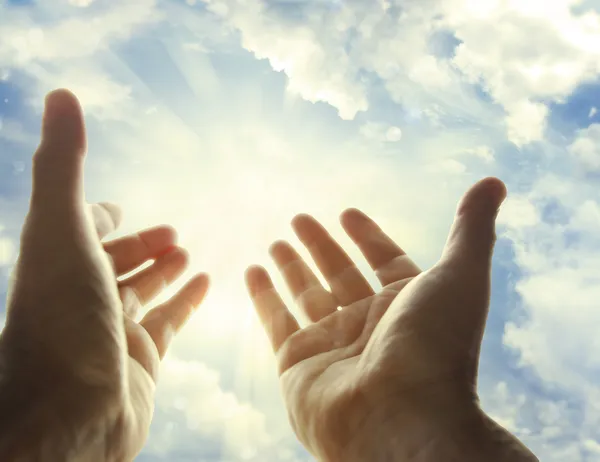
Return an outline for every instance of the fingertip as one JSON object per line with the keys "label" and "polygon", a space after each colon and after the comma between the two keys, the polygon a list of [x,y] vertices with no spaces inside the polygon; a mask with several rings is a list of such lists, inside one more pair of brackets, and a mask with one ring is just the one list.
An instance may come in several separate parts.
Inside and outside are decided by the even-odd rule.
{"label": "fingertip", "polygon": [[372,221],[367,214],[360,210],[356,208],[352,207],[345,210],[340,214],[340,220],[341,224],[345,227],[355,225],[361,225],[366,224]]}
{"label": "fingertip", "polygon": [[86,139],[82,108],[80,103],[76,96],[68,90],[64,89],[57,89],[47,94],[44,103],[44,110],[42,120],[42,143],[46,146],[52,146],[56,148],[60,151],[83,154],[86,149]]}
{"label": "fingertip", "polygon": [[173,226],[169,224],[162,224],[152,228],[158,233],[162,236],[160,237],[170,242],[174,245],[178,244],[177,243],[179,238],[177,229]]}
{"label": "fingertip", "polygon": [[272,283],[268,274],[267,270],[263,267],[259,265],[253,265],[246,269],[245,274],[245,278],[247,286],[251,296],[254,297],[261,292],[268,289],[272,287]]}
{"label": "fingertip", "polygon": [[316,221],[314,217],[312,215],[305,213],[300,213],[296,215],[295,215],[291,221],[291,225],[293,229],[297,230],[300,228],[302,228],[308,223]]}
{"label": "fingertip", "polygon": [[300,241],[307,245],[327,232],[320,222],[313,216],[302,212],[294,217],[291,224],[293,229]]}
{"label": "fingertip", "polygon": [[340,217],[340,221],[342,221],[342,222],[350,216],[350,217],[354,215],[364,215],[364,213],[358,209],[354,207],[350,207],[346,209],[341,212]]}
{"label": "fingertip", "polygon": [[272,256],[273,256],[278,253],[279,249],[283,247],[287,247],[289,245],[288,242],[282,239],[279,239],[275,241],[269,246],[268,253]]}
{"label": "fingertip", "polygon": [[190,296],[190,301],[195,308],[199,306],[203,301],[210,286],[210,276],[206,273],[198,273],[187,283],[188,287],[193,289],[193,293],[191,297]]}
{"label": "fingertip", "polygon": [[271,256],[279,266],[284,266],[293,261],[299,258],[298,254],[290,243],[284,240],[278,240],[273,243],[270,248],[269,252]]}
{"label": "fingertip", "polygon": [[51,91],[47,94],[44,103],[44,118],[46,122],[50,119],[54,119],[60,117],[79,116],[82,112],[81,104],[76,96],[69,90],[62,88]]}
{"label": "fingertip", "polygon": [[488,211],[496,214],[498,209],[505,199],[507,195],[507,189],[505,184],[498,177],[486,177],[473,185],[464,195],[459,203],[457,210],[457,215],[461,215],[470,210],[479,213]]}
{"label": "fingertip", "polygon": [[178,239],[176,230],[171,225],[159,225],[140,231],[137,235],[145,247],[149,255],[153,258],[157,258],[173,250],[173,248],[177,246]]}
{"label": "fingertip", "polygon": [[115,229],[119,227],[122,222],[123,212],[120,206],[114,203],[108,202],[101,202],[97,204],[106,210],[112,221]]}
{"label": "fingertip", "polygon": [[487,192],[499,205],[506,199],[508,192],[506,184],[500,179],[496,177],[486,177],[480,182]]}
{"label": "fingertip", "polygon": [[73,100],[77,101],[77,98],[73,92],[66,88],[57,88],[47,93],[46,97],[46,101],[56,98],[69,98]]}

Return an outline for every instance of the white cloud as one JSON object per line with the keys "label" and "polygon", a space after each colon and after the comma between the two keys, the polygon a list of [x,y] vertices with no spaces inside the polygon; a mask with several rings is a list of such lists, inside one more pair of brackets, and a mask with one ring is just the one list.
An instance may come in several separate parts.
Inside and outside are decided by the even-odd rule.
{"label": "white cloud", "polygon": [[576,138],[568,149],[569,153],[587,170],[594,172],[600,171],[600,124],[593,124],[588,127],[579,131]]}
{"label": "white cloud", "polygon": [[100,119],[126,120],[131,117],[131,87],[118,82],[100,68],[92,63],[80,63],[84,65],[66,65],[55,71],[48,71],[40,66],[30,67],[30,75],[35,77],[38,84],[35,92],[29,101],[32,105],[41,109],[45,94],[56,88],[67,87],[77,95],[86,112]]}
{"label": "white cloud", "polygon": [[[504,236],[512,240],[516,263],[523,275],[516,285],[516,289],[521,298],[525,315],[505,325],[504,344],[517,352],[522,366],[532,369],[545,383],[570,396],[582,405],[583,417],[569,420],[574,428],[564,427],[564,411],[550,405],[538,416],[543,428],[540,434],[545,437],[560,436],[564,442],[567,435],[580,436],[581,440],[576,447],[563,442],[562,457],[581,457],[582,448],[591,446],[583,440],[593,438],[600,420],[600,386],[595,372],[600,365],[600,345],[597,334],[597,327],[600,323],[597,301],[600,297],[600,238],[600,203],[593,184],[566,177],[544,175],[532,184],[530,192],[509,198],[498,219],[505,227]],[[565,218],[558,222],[546,219],[544,210],[549,201],[564,212]]]}
{"label": "white cloud", "polygon": [[522,433],[519,420],[522,416],[527,397],[523,394],[513,396],[510,392],[506,382],[499,382],[494,389],[485,395],[485,401],[484,408],[491,416],[495,420],[506,429],[514,433]]}
{"label": "white cloud", "polygon": [[16,256],[16,248],[15,244],[12,239],[4,236],[0,236],[0,266],[4,266],[9,265],[13,263]]}
{"label": "white cloud", "polygon": [[[0,62],[9,69],[17,69],[33,77],[37,87],[32,99],[33,104],[40,107],[45,93],[57,87],[66,86],[77,93],[85,107],[97,117],[122,119],[131,89],[112,78],[101,66],[103,54],[108,52],[113,43],[129,39],[141,28],[161,20],[162,15],[154,0],[138,0],[111,5],[100,10],[91,15],[82,14],[63,16],[57,21],[42,24],[25,11],[17,11],[6,6],[0,6],[0,14],[7,19],[0,22]],[[78,6],[87,6],[92,3],[87,0],[78,0]]]}
{"label": "white cloud", "polygon": [[378,142],[397,142],[401,140],[402,136],[402,131],[399,127],[379,122],[367,122],[360,127],[359,132],[367,139]]}
{"label": "white cloud", "polygon": [[69,0],[69,4],[74,5],[72,6],[80,7],[84,8],[89,6],[96,0]]}
{"label": "white cloud", "polygon": [[[344,119],[353,119],[358,112],[366,110],[368,106],[364,87],[355,77],[356,70],[352,61],[343,49],[344,43],[329,34],[321,35],[309,25],[282,24],[266,12],[264,4],[260,2],[241,2],[234,0],[204,0],[210,11],[224,18],[241,32],[243,46],[254,53],[258,59],[268,59],[274,70],[285,72],[289,78],[288,91],[312,102],[327,102],[338,109],[340,117]],[[335,31],[338,25],[334,24],[331,30]]]}
{"label": "white cloud", "polygon": [[529,101],[519,101],[519,102],[506,107],[508,114],[506,118],[506,122],[508,138],[518,146],[522,146],[531,142],[543,139],[546,126],[546,120],[548,113],[548,108],[544,104],[536,103]]}
{"label": "white cloud", "polygon": [[250,405],[239,402],[235,395],[222,390],[219,383],[219,374],[200,363],[185,362],[174,359],[166,359],[161,369],[160,385],[157,392],[157,406],[162,407],[166,410],[176,409],[185,415],[188,428],[198,432],[202,436],[222,441],[224,454],[237,458],[259,452],[262,448],[271,444],[264,415]]}
{"label": "white cloud", "polygon": [[256,462],[266,460],[276,460],[284,462],[300,462],[297,452],[299,446],[286,419],[282,422],[269,421],[266,415],[251,404],[242,402],[233,392],[225,391],[221,386],[219,373],[196,361],[184,361],[167,357],[162,363],[157,392],[156,407],[168,416],[183,420],[185,427],[177,433],[172,422],[162,422],[156,434],[151,434],[144,453],[159,456],[171,456],[176,452],[185,453],[187,444],[192,444],[199,439],[209,444],[217,445],[223,460]]}
{"label": "white cloud", "polygon": [[494,162],[495,158],[494,150],[488,146],[482,145],[471,148],[465,149],[464,153],[471,156],[484,161],[485,163],[489,164]]}
{"label": "white cloud", "polygon": [[509,224],[510,226],[522,228],[533,227],[540,224],[540,218],[539,213],[535,206],[525,197],[514,196],[510,195],[505,201],[500,210],[497,220],[497,224]]}
{"label": "white cloud", "polygon": [[479,82],[507,112],[507,125],[510,138],[519,145],[542,138],[547,109],[537,100],[546,99],[561,101],[583,82],[593,80],[600,71],[597,45],[600,41],[600,21],[597,13],[589,11],[582,15],[576,15],[571,8],[578,2],[567,0],[559,0],[551,3],[541,2],[483,2],[477,7],[475,1],[461,0],[448,7],[449,16],[448,23],[462,42],[458,47],[453,61],[472,81]]}
{"label": "white cloud", "polygon": [[27,132],[26,130],[19,121],[11,118],[0,118],[0,139],[3,139],[18,143],[24,143],[29,142],[35,139],[33,135]]}
{"label": "white cloud", "polygon": [[467,168],[465,164],[455,159],[443,159],[431,163],[428,167],[428,171],[432,173],[438,173],[454,175],[461,175],[467,172]]}
{"label": "white cloud", "polygon": [[586,439],[583,443],[584,446],[586,450],[587,450],[593,454],[600,456],[600,444],[597,440],[591,439]]}
{"label": "white cloud", "polygon": [[114,41],[129,39],[139,27],[158,21],[161,17],[154,0],[137,0],[137,1],[114,4],[111,8],[107,8],[91,17],[87,16],[67,17],[57,22],[42,26],[29,17],[12,13],[8,7],[3,7],[8,20],[0,22],[0,35],[4,38],[0,44],[0,60],[5,66],[21,68],[33,63],[50,63],[54,65],[66,60],[88,57],[99,51],[104,50]]}
{"label": "white cloud", "polygon": [[[241,32],[244,46],[261,58],[269,59],[274,69],[286,72],[289,79],[289,89],[310,101],[325,101],[337,108],[342,118],[353,118],[358,111],[366,110],[369,103],[358,71],[362,69],[376,73],[383,81],[392,97],[402,103],[421,106],[423,111],[431,104],[457,106],[474,114],[481,109],[461,86],[464,80],[481,85],[506,112],[506,127],[510,140],[520,146],[543,138],[548,110],[543,100],[561,101],[583,82],[594,80],[600,72],[600,18],[593,10],[578,15],[572,11],[575,0],[557,0],[549,8],[542,2],[493,2],[475,2],[468,0],[413,2],[402,5],[402,15],[394,16],[387,3],[372,4],[357,2],[339,4],[335,9],[322,3],[300,5],[306,13],[302,22],[285,20],[264,10],[263,4],[229,0],[204,0],[212,10],[223,17]],[[445,58],[432,55],[428,49],[429,38],[438,30],[453,32],[461,42],[449,66]]]}
{"label": "white cloud", "polygon": [[587,462],[594,459],[586,459],[583,455],[583,450],[594,450],[593,433],[588,433],[582,428],[577,411],[565,400],[552,400],[540,395],[531,390],[519,388],[502,381],[498,383],[485,393],[482,404],[485,411],[501,425],[512,433],[517,435],[536,455],[539,460],[550,462],[561,462],[567,460],[577,462]]}
{"label": "white cloud", "polygon": [[588,118],[590,118],[594,117],[597,113],[598,111],[596,107],[591,107],[588,116]]}

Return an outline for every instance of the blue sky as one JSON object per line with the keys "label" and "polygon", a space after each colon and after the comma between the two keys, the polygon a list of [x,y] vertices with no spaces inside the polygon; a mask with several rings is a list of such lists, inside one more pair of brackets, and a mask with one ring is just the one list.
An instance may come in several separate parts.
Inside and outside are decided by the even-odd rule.
{"label": "blue sky", "polygon": [[37,142],[44,93],[59,86],[73,89],[84,105],[89,135],[86,183],[88,201],[113,200],[125,208],[124,224],[115,237],[153,224],[172,223],[179,231],[181,244],[190,249],[192,263],[187,275],[199,270],[212,272],[214,284],[208,299],[177,340],[163,366],[151,439],[138,461],[311,461],[292,436],[278,393],[274,360],[243,288],[243,268],[254,262],[273,268],[267,256],[268,243],[282,237],[295,242],[288,221],[298,212],[314,213],[345,244],[365,272],[367,266],[338,226],[338,214],[353,205],[374,216],[425,269],[439,258],[457,201],[469,185],[484,176],[495,175],[506,181],[510,193],[499,216],[491,310],[481,363],[480,392],[484,408],[531,446],[542,461],[600,462],[600,309],[600,196],[598,189],[600,166],[600,5],[597,1],[425,0],[287,1],[197,0],[193,1],[5,0],[0,5],[0,264],[3,291],[16,256],[20,229],[29,198],[31,155]]}

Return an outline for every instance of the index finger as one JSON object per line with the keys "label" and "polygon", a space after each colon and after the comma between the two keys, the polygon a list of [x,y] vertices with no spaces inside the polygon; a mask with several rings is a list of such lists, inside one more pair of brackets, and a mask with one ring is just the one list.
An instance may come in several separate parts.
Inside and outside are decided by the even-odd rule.
{"label": "index finger", "polygon": [[166,225],[160,225],[107,242],[103,244],[104,249],[109,255],[112,258],[116,274],[120,276],[129,272],[151,259],[154,259],[172,248],[177,243],[177,233],[173,227]]}

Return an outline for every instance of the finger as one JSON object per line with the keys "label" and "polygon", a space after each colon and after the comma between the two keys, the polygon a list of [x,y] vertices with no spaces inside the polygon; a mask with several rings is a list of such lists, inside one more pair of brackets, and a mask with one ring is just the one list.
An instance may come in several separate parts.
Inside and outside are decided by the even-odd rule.
{"label": "finger", "polygon": [[374,294],[373,289],[346,253],[318,221],[309,215],[302,214],[295,217],[292,223],[293,228],[301,241],[306,246],[318,267],[331,287],[331,291],[341,306],[345,306]]}
{"label": "finger", "polygon": [[161,225],[133,234],[113,240],[104,243],[104,249],[109,255],[113,261],[116,273],[119,277],[133,270],[149,260],[160,256],[175,246],[177,239],[176,231],[171,227],[167,225]]}
{"label": "finger", "polygon": [[97,231],[99,239],[103,239],[107,235],[116,230],[122,221],[122,212],[119,206],[116,204],[105,202],[90,204],[89,206],[95,227]]}
{"label": "finger", "polygon": [[187,267],[189,260],[188,253],[183,248],[175,247],[172,251],[157,259],[152,265],[145,269],[124,280],[119,282],[119,288],[128,287],[136,293],[141,305],[145,305],[155,297],[167,286],[179,277]]}
{"label": "finger", "polygon": [[254,266],[247,269],[245,277],[249,293],[255,308],[270,341],[275,353],[277,353],[283,344],[292,334],[301,328],[294,317],[288,310],[280,296],[277,292],[266,270],[259,266]]}
{"label": "finger", "polygon": [[143,369],[147,372],[155,383],[157,382],[160,363],[160,358],[158,354],[156,345],[145,328],[131,319],[126,317],[125,320],[125,331],[129,356],[138,362]]}
{"label": "finger", "polygon": [[490,177],[478,182],[469,189],[460,201],[453,224],[446,243],[441,261],[456,263],[458,267],[471,273],[474,277],[478,275],[488,275],[491,269],[492,254],[496,238],[495,229],[495,220],[500,206],[506,196],[506,187],[502,181],[496,178]]}
{"label": "finger", "polygon": [[357,245],[382,284],[384,286],[394,282],[418,275],[421,271],[417,265],[408,257],[401,247],[396,244],[388,235],[383,232],[379,226],[364,213],[356,209],[347,209],[341,216],[342,225],[350,237]]}
{"label": "finger", "polygon": [[479,354],[483,337],[489,304],[491,288],[491,271],[493,251],[496,239],[495,222],[499,207],[506,197],[506,186],[497,178],[489,177],[478,182],[467,191],[459,203],[454,221],[440,261],[436,266],[453,277],[455,289],[453,295],[459,299],[452,304],[461,308],[453,313],[454,330],[459,337],[466,341],[469,358],[473,359],[474,377],[476,374]]}
{"label": "finger", "polygon": [[209,277],[205,274],[199,274],[193,278],[169,300],[148,312],[139,323],[145,328],[156,345],[160,358],[163,358],[174,335],[178,333],[183,326],[203,300],[207,292],[209,285]]}
{"label": "finger", "polygon": [[33,212],[45,212],[48,217],[53,216],[52,222],[59,225],[70,224],[68,220],[61,220],[60,217],[71,213],[75,210],[82,211],[85,204],[83,185],[83,170],[86,145],[86,139],[83,115],[81,107],[76,97],[67,90],[57,90],[50,93],[46,98],[45,107],[42,124],[42,139],[39,147],[33,157],[33,178],[31,208]]}
{"label": "finger", "polygon": [[290,244],[284,241],[277,241],[271,247],[270,252],[278,268],[281,272],[287,285],[295,300],[306,315],[311,321],[316,322],[325,317],[337,311],[337,301],[333,295],[323,287],[319,280],[299,254],[294,249]]}
{"label": "finger", "polygon": [[135,321],[138,314],[142,307],[142,305],[137,294],[135,290],[127,286],[123,286],[119,288],[119,296],[121,300],[123,308],[123,311],[127,317]]}

